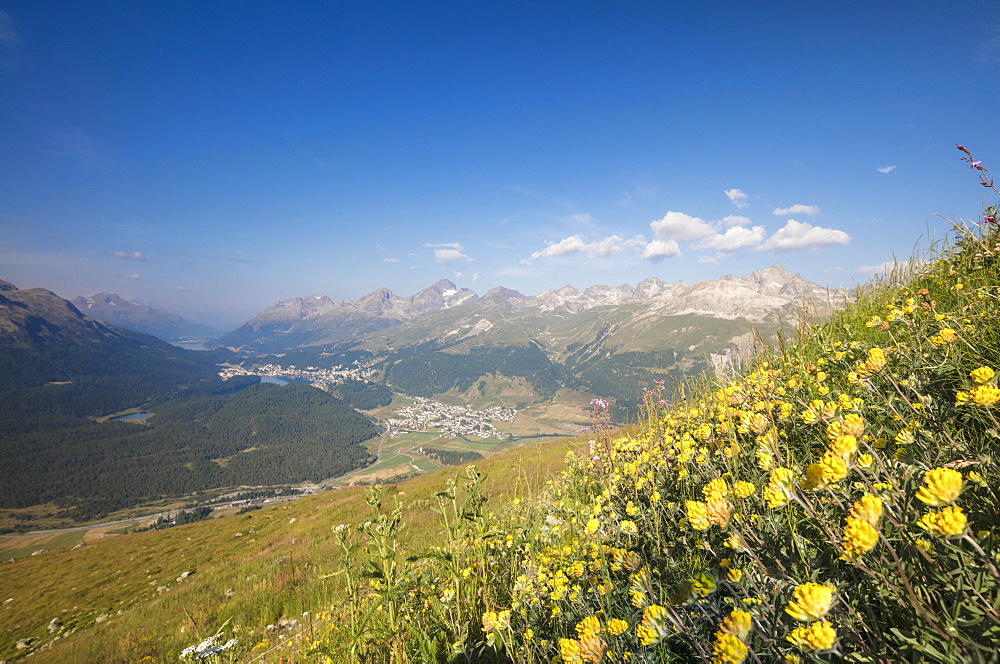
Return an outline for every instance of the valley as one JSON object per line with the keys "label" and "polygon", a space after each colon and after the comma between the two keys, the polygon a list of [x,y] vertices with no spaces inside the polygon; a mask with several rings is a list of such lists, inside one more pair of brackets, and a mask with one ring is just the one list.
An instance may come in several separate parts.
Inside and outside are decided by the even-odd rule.
{"label": "valley", "polygon": [[[10,470],[0,496],[0,529],[19,532],[134,517],[181,504],[200,505],[222,490],[267,485],[345,486],[398,480],[447,466],[579,433],[591,423],[590,400],[604,399],[613,423],[635,422],[645,391],[656,385],[666,400],[704,371],[723,372],[802,321],[823,316],[852,294],[820,288],[776,265],[741,277],[728,276],[692,285],[649,278],[636,285],[565,287],[530,297],[498,286],[481,297],[444,279],[406,298],[381,288],[352,303],[313,295],[277,303],[233,332],[205,345],[209,350],[189,351],[82,315],[76,306],[45,290],[23,291],[3,281],[0,360],[17,370],[4,373],[6,402],[14,405],[0,423],[6,436],[1,459]],[[156,311],[106,294],[78,302],[79,307],[149,316]]]}

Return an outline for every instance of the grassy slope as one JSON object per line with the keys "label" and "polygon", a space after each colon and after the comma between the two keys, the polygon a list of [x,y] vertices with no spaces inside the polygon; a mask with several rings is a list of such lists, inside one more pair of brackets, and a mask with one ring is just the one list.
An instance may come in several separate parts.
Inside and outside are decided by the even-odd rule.
{"label": "grassy slope", "polygon": [[[284,618],[300,618],[303,612],[324,608],[339,597],[339,580],[319,577],[336,570],[337,552],[330,531],[335,524],[361,522],[368,512],[361,487],[330,492],[244,514],[159,531],[107,537],[76,549],[52,551],[0,566],[0,659],[16,661],[30,651],[14,648],[19,639],[34,638],[32,662],[95,662],[176,661],[179,652],[226,623],[242,628],[238,639],[248,647],[270,636],[263,628]],[[534,494],[562,464],[568,443],[552,443],[515,451],[482,461],[478,466],[488,475],[487,492],[495,504]],[[448,469],[400,484],[403,499],[418,507],[409,511],[402,537],[407,547],[420,548],[433,543],[440,528],[433,513],[420,507],[457,471]],[[62,624],[52,633],[46,628],[54,617]],[[184,572],[194,572],[184,580],[177,580]]]}
{"label": "grassy slope", "polygon": [[[587,454],[570,458],[565,471],[532,503],[474,522],[434,565],[404,564],[382,580],[363,582],[353,602],[331,612],[318,644],[333,661],[361,658],[372,661],[524,661],[779,661],[990,661],[1000,649],[1000,554],[996,529],[1000,524],[1000,387],[1000,235],[995,224],[963,232],[918,274],[870,288],[855,304],[728,382],[693,391],[682,408],[662,411],[652,406],[646,423],[631,433],[600,436]],[[369,530],[361,539],[371,549],[385,540]],[[383,560],[405,559],[406,549]]]}

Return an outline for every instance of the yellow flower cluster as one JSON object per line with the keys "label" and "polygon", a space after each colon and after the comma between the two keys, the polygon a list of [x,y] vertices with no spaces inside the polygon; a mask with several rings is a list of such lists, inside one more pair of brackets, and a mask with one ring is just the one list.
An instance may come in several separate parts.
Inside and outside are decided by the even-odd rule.
{"label": "yellow flower cluster", "polygon": [[967,518],[960,507],[947,507],[939,511],[926,513],[918,522],[918,526],[931,533],[948,537],[956,537],[964,534],[967,526]]}
{"label": "yellow flower cluster", "polygon": [[814,620],[824,617],[830,610],[835,598],[835,588],[828,585],[812,582],[808,582],[795,587],[792,598],[785,607],[785,612],[796,620],[805,621]]}
{"label": "yellow flower cluster", "polygon": [[668,634],[667,623],[667,609],[659,605],[654,604],[646,608],[643,613],[641,622],[635,630],[641,644],[647,646],[656,644],[663,640]]}
{"label": "yellow flower cluster", "polygon": [[[902,288],[859,335],[864,320],[825,329],[831,334],[849,328],[858,340],[816,342],[805,351],[792,349],[710,392],[690,396],[677,408],[650,407],[642,426],[600,441],[589,454],[574,456],[552,499],[551,520],[521,550],[523,561],[513,600],[523,621],[548,634],[548,646],[536,646],[531,658],[547,662],[557,651],[580,662],[601,652],[605,661],[623,661],[630,648],[638,660],[657,661],[674,648],[663,641],[702,639],[700,651],[716,662],[740,662],[764,652],[776,661],[832,652],[848,643],[871,661],[884,661],[894,637],[869,620],[883,615],[912,621],[899,627],[922,637],[920,612],[901,616],[895,607],[910,600],[883,580],[899,574],[895,561],[926,584],[947,573],[952,558],[931,555],[935,549],[962,556],[963,574],[990,574],[995,548],[969,536],[971,521],[980,529],[1000,518],[990,488],[997,485],[989,434],[975,439],[955,423],[983,433],[995,425],[993,406],[1000,403],[990,327],[974,315],[1000,300],[1000,289],[991,290],[978,310],[944,303],[944,290],[956,297],[982,291],[968,278],[963,292],[949,288],[956,282],[942,267],[922,282],[928,289]],[[585,606],[607,622],[601,631],[572,631]],[[813,580],[794,585],[785,603],[769,610],[756,608],[781,596],[791,579]],[[830,615],[839,601],[853,618],[834,627]],[[976,493],[975,513],[956,506],[965,490]],[[704,642],[707,619],[717,624],[709,645]],[[952,376],[968,376],[955,398]],[[976,479],[957,470],[978,462]],[[929,592],[945,596],[946,580]],[[767,635],[787,634],[778,645]],[[981,408],[956,408],[954,401]]]}
{"label": "yellow flower cluster", "polygon": [[836,631],[828,621],[817,621],[807,626],[794,629],[786,639],[803,650],[818,652],[827,651],[833,649],[836,643],[837,637]]}
{"label": "yellow flower cluster", "polygon": [[945,467],[939,467],[926,472],[924,476],[923,485],[917,490],[916,498],[930,506],[938,507],[952,504],[957,500],[963,490],[963,477],[959,471]]}

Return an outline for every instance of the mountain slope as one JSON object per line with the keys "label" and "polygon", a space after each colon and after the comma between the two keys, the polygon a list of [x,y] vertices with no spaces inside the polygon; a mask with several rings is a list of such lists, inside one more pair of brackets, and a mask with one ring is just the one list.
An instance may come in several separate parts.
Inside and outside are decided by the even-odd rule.
{"label": "mountain slope", "polygon": [[378,289],[355,302],[345,301],[339,303],[325,296],[316,295],[279,302],[259,314],[238,329],[215,340],[212,344],[217,347],[230,347],[252,352],[283,352],[296,348],[341,342],[409,320],[428,312],[470,304],[476,301],[476,294],[467,289],[458,289],[455,284],[447,280],[441,280],[408,298],[398,296],[387,289]]}
{"label": "mountain slope", "polygon": [[208,339],[219,335],[219,331],[212,327],[191,322],[176,313],[164,311],[149,305],[127,301],[115,294],[100,293],[89,297],[77,297],[71,301],[74,306],[87,316],[106,321],[116,326],[155,336],[167,340],[198,339]]}
{"label": "mountain slope", "polygon": [[[729,365],[754,342],[753,328],[766,338],[783,327],[795,325],[805,316],[825,315],[851,297],[849,291],[824,289],[776,265],[741,277],[728,276],[691,285],[649,278],[634,286],[593,286],[581,291],[569,285],[532,296],[497,286],[478,299],[471,291],[456,305],[438,298],[420,313],[413,303],[382,288],[354,304],[337,306],[337,311],[302,312],[300,304],[279,303],[251,321],[261,335],[257,348],[284,348],[308,336],[310,345],[325,337],[340,343],[314,345],[318,351],[332,351],[325,359],[320,352],[306,359],[296,352],[292,363],[343,363],[346,352],[367,353],[387,384],[420,397],[465,388],[487,374],[526,378],[540,400],[562,387],[583,388],[634,411],[645,389],[657,380],[677,381],[708,368],[720,369]],[[285,331],[275,336],[275,319],[284,320]],[[451,286],[450,282],[440,282],[429,290]]]}
{"label": "mountain slope", "polygon": [[[0,506],[17,508],[55,500],[70,518],[97,514],[163,495],[175,496],[225,485],[288,483],[337,475],[367,463],[370,456],[359,444],[378,433],[369,420],[326,393],[305,385],[247,387],[258,379],[244,377],[225,382],[218,377],[216,363],[229,356],[226,352],[188,352],[151,336],[117,328],[81,314],[71,303],[44,289],[19,290],[3,281],[0,294],[0,464],[7,472],[0,491]],[[140,409],[153,413],[147,422],[104,421],[115,412]]]}

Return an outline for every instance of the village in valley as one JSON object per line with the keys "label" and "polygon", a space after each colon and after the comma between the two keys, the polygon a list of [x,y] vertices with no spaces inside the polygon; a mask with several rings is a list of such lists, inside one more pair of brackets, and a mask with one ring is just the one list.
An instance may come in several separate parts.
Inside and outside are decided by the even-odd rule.
{"label": "village in valley", "polygon": [[397,437],[406,433],[425,431],[439,427],[442,437],[459,437],[474,436],[480,438],[492,438],[504,440],[511,438],[510,432],[496,430],[492,422],[496,421],[512,423],[517,415],[517,409],[505,406],[495,406],[480,410],[476,410],[446,404],[422,397],[415,397],[413,404],[397,411],[398,417],[388,419],[391,437]]}
{"label": "village in valley", "polygon": [[309,382],[312,386],[325,390],[341,381],[353,379],[367,382],[376,374],[375,370],[369,366],[358,363],[353,363],[347,366],[338,365],[328,369],[313,367],[298,368],[294,365],[282,366],[274,364],[254,365],[249,368],[240,365],[224,364],[218,374],[224,381],[232,377],[249,375],[265,378],[275,378],[291,381],[296,380]]}

